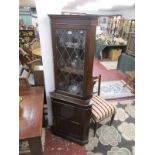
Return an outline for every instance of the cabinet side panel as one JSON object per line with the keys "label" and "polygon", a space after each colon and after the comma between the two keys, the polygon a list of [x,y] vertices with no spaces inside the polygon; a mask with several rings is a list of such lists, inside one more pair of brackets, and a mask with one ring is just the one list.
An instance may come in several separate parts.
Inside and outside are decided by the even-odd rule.
{"label": "cabinet side panel", "polygon": [[85,81],[85,95],[84,93],[85,98],[91,98],[92,96],[93,81],[92,79],[93,63],[95,48],[96,39],[95,41],[96,33],[96,26],[90,26],[89,29],[88,34],[87,55],[85,58],[85,63],[86,69],[85,74],[86,72]]}

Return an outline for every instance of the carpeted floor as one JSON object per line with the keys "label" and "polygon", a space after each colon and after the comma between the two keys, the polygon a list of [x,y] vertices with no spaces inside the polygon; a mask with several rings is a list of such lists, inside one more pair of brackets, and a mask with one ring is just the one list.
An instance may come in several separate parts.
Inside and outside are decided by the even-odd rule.
{"label": "carpeted floor", "polygon": [[100,123],[100,127],[97,130],[96,136],[94,138],[93,134],[93,130],[91,127],[89,134],[89,142],[85,147],[87,151],[87,155],[135,155],[134,151],[135,149],[135,104],[134,100],[129,100],[125,101],[113,102],[117,107],[117,111],[112,126],[108,125],[109,118]]}
{"label": "carpeted floor", "polygon": [[[104,99],[109,100],[114,99],[125,98],[130,97],[134,97],[133,89],[128,85],[125,87],[123,86],[127,83],[125,81],[121,80],[114,80],[112,81],[101,81],[100,88],[100,94]],[[93,89],[93,92],[97,92],[98,88],[98,82],[96,82]]]}
{"label": "carpeted floor", "polygon": [[117,69],[117,65],[118,61],[100,61],[101,64],[106,67],[107,70],[116,69]]}
{"label": "carpeted floor", "polygon": [[126,81],[127,79],[127,77],[122,71],[114,69],[109,70],[103,65],[102,65],[98,59],[94,57],[93,68],[93,76],[99,76],[97,75],[101,74],[101,77],[103,81],[107,81],[118,80],[122,80]]}

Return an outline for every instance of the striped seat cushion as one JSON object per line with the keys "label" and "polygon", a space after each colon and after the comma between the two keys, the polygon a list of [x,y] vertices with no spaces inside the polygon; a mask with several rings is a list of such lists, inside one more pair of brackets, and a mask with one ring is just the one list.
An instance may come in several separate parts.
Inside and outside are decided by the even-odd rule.
{"label": "striped seat cushion", "polygon": [[92,108],[92,117],[96,120],[94,121],[98,122],[104,119],[105,118],[106,118],[113,115],[115,113],[116,109],[116,107],[107,101],[102,98],[103,97],[98,96],[94,96],[91,100]]}

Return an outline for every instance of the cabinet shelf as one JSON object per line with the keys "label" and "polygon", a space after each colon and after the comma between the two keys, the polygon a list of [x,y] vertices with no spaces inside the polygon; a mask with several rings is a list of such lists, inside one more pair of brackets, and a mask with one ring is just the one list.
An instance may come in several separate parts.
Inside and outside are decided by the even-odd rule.
{"label": "cabinet shelf", "polygon": [[83,91],[82,88],[83,86],[82,81],[78,81],[77,83],[77,80],[74,84],[74,82],[70,83],[66,83],[62,81],[63,82],[59,83],[58,87],[59,87],[61,91],[68,93],[69,94],[76,95],[80,96],[78,95],[82,95]]}
{"label": "cabinet shelf", "polygon": [[84,73],[84,71],[82,69],[69,67],[63,67],[65,68],[60,70],[67,73],[69,73],[81,75],[85,74]]}
{"label": "cabinet shelf", "polygon": [[59,46],[56,48],[65,48],[73,50],[74,49],[81,50],[85,50],[85,48],[83,47],[69,47],[65,45],[66,46]]}
{"label": "cabinet shelf", "polygon": [[24,44],[28,42],[31,42],[35,37],[35,31],[33,30],[19,30],[19,39],[20,37],[19,42],[19,46],[22,47],[23,45]]}
{"label": "cabinet shelf", "polygon": [[33,36],[29,35],[21,35],[18,37],[35,37],[32,35]]}

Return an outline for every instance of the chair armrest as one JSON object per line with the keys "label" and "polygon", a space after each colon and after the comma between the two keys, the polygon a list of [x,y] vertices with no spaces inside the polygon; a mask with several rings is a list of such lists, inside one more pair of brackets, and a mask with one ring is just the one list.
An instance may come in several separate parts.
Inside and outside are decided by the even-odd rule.
{"label": "chair armrest", "polygon": [[40,59],[36,59],[34,60],[33,60],[27,63],[28,65],[38,62],[42,63],[41,62],[41,60]]}
{"label": "chair armrest", "polygon": [[99,78],[97,77],[99,76],[95,76],[94,78],[93,76],[93,81]]}

